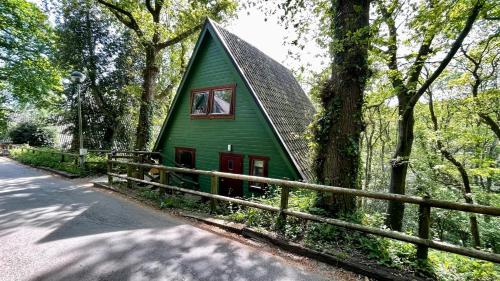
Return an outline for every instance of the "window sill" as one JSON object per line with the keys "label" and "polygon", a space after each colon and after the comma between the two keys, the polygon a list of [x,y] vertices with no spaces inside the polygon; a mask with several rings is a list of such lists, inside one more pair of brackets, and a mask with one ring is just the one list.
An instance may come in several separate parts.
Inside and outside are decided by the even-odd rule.
{"label": "window sill", "polygon": [[232,114],[211,114],[203,115],[191,114],[190,116],[192,120],[195,119],[234,119],[234,115]]}

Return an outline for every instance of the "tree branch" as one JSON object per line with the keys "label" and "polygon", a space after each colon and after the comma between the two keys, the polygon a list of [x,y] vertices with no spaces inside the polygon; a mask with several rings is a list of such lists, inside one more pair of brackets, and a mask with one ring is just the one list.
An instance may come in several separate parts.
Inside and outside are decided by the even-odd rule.
{"label": "tree branch", "polygon": [[448,53],[444,59],[443,59],[438,67],[432,74],[424,83],[414,95],[410,98],[408,106],[413,107],[417,103],[419,99],[427,90],[430,86],[439,76],[447,66],[461,46],[464,40],[472,28],[473,24],[477,18],[481,9],[484,5],[483,0],[478,0],[474,6],[469,16],[468,17],[464,26],[458,37],[452,45]]}
{"label": "tree branch", "polygon": [[396,74],[390,75],[390,79],[392,84],[395,89],[400,88],[406,88],[403,81],[401,77],[402,77],[401,73],[398,68],[397,47],[397,29],[395,25],[395,22],[393,18],[393,10],[389,11],[383,4],[379,4],[379,8],[383,17],[384,22],[385,22],[389,30],[388,49],[385,53],[389,55],[389,60],[387,63],[388,68]]}
{"label": "tree branch", "polygon": [[203,26],[203,23],[201,23],[181,33],[175,37],[167,40],[163,42],[156,45],[157,50],[161,50],[162,49],[173,45],[185,39],[194,33]]}
{"label": "tree branch", "polygon": [[494,121],[491,117],[486,114],[482,113],[478,113],[479,117],[480,117],[482,122],[489,126],[491,130],[495,133],[498,139],[500,139],[500,127],[498,123]]}
{"label": "tree branch", "polygon": [[155,14],[155,10],[152,6],[151,4],[151,0],[145,0],[145,4],[148,11],[153,15]]}
{"label": "tree branch", "polygon": [[155,10],[158,16],[158,21],[159,23],[159,19],[160,13],[164,3],[164,0],[156,0],[155,3]]}
{"label": "tree branch", "polygon": [[137,22],[133,16],[130,12],[123,9],[118,6],[103,0],[97,0],[99,3],[107,7],[117,18],[122,23],[129,28],[135,31],[138,36],[141,37],[143,36],[143,32],[140,28]]}

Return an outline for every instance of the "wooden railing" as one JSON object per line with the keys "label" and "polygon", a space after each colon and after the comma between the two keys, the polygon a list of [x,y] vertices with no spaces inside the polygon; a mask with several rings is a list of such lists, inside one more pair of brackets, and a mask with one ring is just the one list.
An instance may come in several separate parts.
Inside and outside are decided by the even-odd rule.
{"label": "wooden railing", "polygon": [[[284,180],[279,179],[227,173],[215,171],[208,171],[148,164],[110,160],[108,162],[108,184],[112,186],[114,177],[126,180],[129,187],[134,182],[157,186],[163,194],[166,189],[197,195],[211,199],[210,206],[214,212],[217,200],[224,201],[278,213],[277,226],[282,226],[286,224],[286,217],[291,216],[308,220],[325,223],[349,229],[411,243],[417,246],[417,258],[422,260],[427,259],[429,248],[494,262],[500,264],[500,255],[486,251],[454,245],[433,240],[429,237],[431,208],[446,209],[495,216],[500,216],[500,208],[489,206],[439,200],[423,197],[375,192],[363,190],[358,190],[339,187]],[[289,191],[294,188],[310,190],[363,197],[382,200],[395,201],[419,205],[418,237],[395,231],[348,222],[342,220],[320,216],[302,212],[290,210],[288,206]],[[218,194],[218,188],[219,178],[224,178],[256,182],[281,186],[281,199],[279,207],[263,204],[242,199],[223,196]],[[211,189],[209,193],[168,185],[170,172],[183,173],[189,173],[211,177]],[[159,183],[136,178],[128,172],[126,176],[113,172],[113,165],[125,165],[129,172],[132,168],[157,169],[160,173]]]}
{"label": "wooden railing", "polygon": [[[79,165],[79,160],[81,161],[80,172],[83,173],[85,169],[89,168],[89,165],[97,165],[95,164],[103,165],[107,164],[105,160],[97,162],[89,161],[85,155],[80,155],[77,153],[66,152],[66,151],[49,150],[31,147],[26,145],[22,145],[18,146],[13,147],[24,151],[32,152],[33,154],[37,153],[41,153],[53,155],[59,155],[60,157],[58,162],[60,163],[67,162],[68,159],[73,159],[75,167]],[[152,161],[148,161],[153,157],[155,157],[161,161],[161,153],[157,152],[145,151],[128,151],[106,150],[96,150],[90,149],[86,151],[90,154],[108,156],[107,160],[108,159],[128,159],[142,163],[149,163]]]}
{"label": "wooden railing", "polygon": [[32,154],[38,153],[42,153],[54,155],[60,155],[60,160],[59,160],[61,163],[66,161],[67,158],[74,158],[75,165],[79,164],[78,163],[79,155],[75,153],[64,152],[62,151],[47,150],[29,147],[22,146],[18,148],[22,151],[26,150],[26,151],[34,153]]}

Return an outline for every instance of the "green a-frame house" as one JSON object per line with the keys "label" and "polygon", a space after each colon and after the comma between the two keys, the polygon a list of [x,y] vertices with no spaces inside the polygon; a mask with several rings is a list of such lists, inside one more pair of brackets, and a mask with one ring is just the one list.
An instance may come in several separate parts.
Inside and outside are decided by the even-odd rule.
{"label": "green a-frame house", "polygon": [[[165,165],[254,175],[295,180],[311,180],[311,175],[308,162],[308,147],[304,133],[314,114],[314,109],[311,102],[289,70],[254,47],[221,27],[212,20],[207,19],[199,37],[185,73],[153,149],[162,152]],[[266,187],[261,184],[225,179],[221,179],[219,185],[219,193],[223,195],[236,196],[245,196],[263,191]],[[201,176],[190,178],[198,183],[197,187],[204,192],[210,192],[210,178]]]}

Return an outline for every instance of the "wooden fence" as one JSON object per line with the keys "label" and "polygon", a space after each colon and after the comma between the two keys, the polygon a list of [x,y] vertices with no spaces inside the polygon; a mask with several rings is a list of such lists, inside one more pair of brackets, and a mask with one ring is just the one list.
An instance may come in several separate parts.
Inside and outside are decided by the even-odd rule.
{"label": "wooden fence", "polygon": [[78,164],[79,154],[66,152],[60,151],[52,151],[41,149],[29,147],[22,146],[18,148],[22,151],[26,150],[26,151],[34,153],[32,154],[39,153],[44,153],[54,155],[60,155],[60,161],[61,163],[66,161],[66,160],[70,158],[74,158],[75,165],[77,165]]}
{"label": "wooden fence", "polygon": [[[427,259],[429,248],[494,262],[500,264],[500,255],[478,249],[468,248],[433,240],[430,236],[430,220],[431,208],[446,209],[494,216],[500,217],[500,208],[496,207],[439,200],[429,198],[352,189],[271,178],[260,177],[238,174],[234,174],[215,171],[208,171],[149,164],[129,162],[114,160],[110,157],[108,161],[108,184],[112,186],[114,177],[127,180],[127,185],[131,186],[132,182],[147,184],[158,187],[163,194],[166,189],[197,195],[211,199],[210,205],[212,210],[216,210],[216,200],[224,201],[277,213],[278,217],[277,225],[285,225],[287,215],[308,220],[325,223],[349,229],[411,243],[417,246],[417,259]],[[404,233],[348,222],[342,220],[320,216],[288,209],[288,201],[289,193],[292,188],[310,190],[363,197],[382,200],[395,201],[419,205],[418,236],[409,235]],[[281,199],[279,207],[263,204],[242,199],[223,196],[218,194],[219,178],[224,178],[248,181],[281,186]],[[211,189],[209,193],[169,185],[169,173],[188,173],[207,176],[211,177]],[[136,178],[132,176],[131,169],[155,169],[160,172],[159,183]],[[126,165],[127,176],[112,172],[115,165]]]}
{"label": "wooden fence", "polygon": [[[108,159],[128,159],[136,161],[140,163],[152,163],[151,158],[155,157],[161,161],[161,155],[159,152],[141,151],[127,151],[105,150],[96,150],[90,149],[86,151],[91,154],[107,156]],[[85,156],[74,153],[62,151],[52,150],[47,150],[24,145],[20,146],[15,146],[14,148],[29,152],[43,154],[41,153],[60,156],[59,161],[61,163],[66,162],[70,159],[74,160],[74,165],[78,167],[80,156],[83,163],[81,167],[87,165],[87,169],[91,165],[106,165],[106,161],[94,162],[87,160]],[[141,168],[142,178],[144,178],[144,172]]]}

